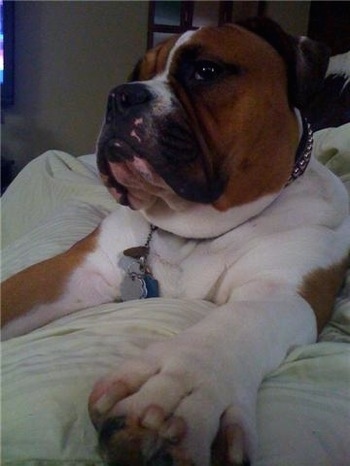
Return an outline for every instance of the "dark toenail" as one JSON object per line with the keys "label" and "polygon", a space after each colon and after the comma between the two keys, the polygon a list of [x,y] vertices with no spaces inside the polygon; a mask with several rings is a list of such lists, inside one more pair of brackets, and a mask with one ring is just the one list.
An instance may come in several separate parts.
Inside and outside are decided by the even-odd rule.
{"label": "dark toenail", "polygon": [[158,450],[146,464],[146,466],[173,466],[174,464],[173,458],[171,454],[166,451],[162,450]]}
{"label": "dark toenail", "polygon": [[117,431],[124,429],[126,426],[126,419],[123,415],[119,417],[109,418],[103,423],[101,428],[99,432],[99,442],[103,443],[107,443],[113,434]]}

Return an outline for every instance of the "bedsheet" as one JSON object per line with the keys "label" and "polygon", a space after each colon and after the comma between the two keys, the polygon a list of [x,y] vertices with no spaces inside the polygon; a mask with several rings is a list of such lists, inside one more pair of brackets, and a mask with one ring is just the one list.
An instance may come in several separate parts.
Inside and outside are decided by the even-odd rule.
{"label": "bedsheet", "polygon": [[[100,465],[101,461],[96,451],[96,437],[87,415],[87,397],[95,380],[116,367],[125,358],[136,355],[152,342],[171,337],[214,311],[214,305],[208,302],[157,298],[148,300],[108,304],[84,310],[58,320],[26,335],[2,343],[2,463],[9,466],[80,465]],[[294,349],[280,367],[264,380],[259,392],[258,407],[259,455],[253,466],[345,466],[350,464],[350,452],[348,446],[350,435],[350,273],[337,301],[333,318],[322,334],[319,343]],[[93,156],[75,158],[60,151],[49,151],[29,164],[9,187],[2,200],[3,242],[2,279],[31,264],[60,252],[91,231],[111,210],[119,208],[99,180]],[[324,130],[315,135],[315,155],[339,175],[350,190],[350,125]]]}

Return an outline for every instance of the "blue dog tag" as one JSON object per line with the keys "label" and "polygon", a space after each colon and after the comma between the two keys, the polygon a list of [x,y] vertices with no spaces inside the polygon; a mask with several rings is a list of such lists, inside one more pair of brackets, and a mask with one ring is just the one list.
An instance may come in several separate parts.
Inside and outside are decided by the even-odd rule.
{"label": "blue dog tag", "polygon": [[159,285],[157,280],[153,276],[149,268],[146,263],[149,251],[148,246],[141,246],[127,249],[128,250],[123,251],[123,257],[120,259],[119,264],[126,272],[120,288],[122,302],[135,299],[142,299],[159,297]]}
{"label": "blue dog tag", "polygon": [[145,298],[152,298],[159,297],[159,286],[158,282],[151,274],[147,273],[146,273],[143,278],[145,284],[146,292],[147,292]]}

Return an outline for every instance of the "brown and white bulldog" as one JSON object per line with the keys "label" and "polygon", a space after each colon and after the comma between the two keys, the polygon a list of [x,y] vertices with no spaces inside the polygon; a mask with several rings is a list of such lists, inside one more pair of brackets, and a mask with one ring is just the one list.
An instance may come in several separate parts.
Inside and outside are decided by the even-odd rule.
{"label": "brown and white bulldog", "polygon": [[[132,284],[148,275],[153,285],[158,279],[160,296],[210,300],[218,306],[212,314],[179,335],[149,347],[140,358],[125,362],[116,372],[97,383],[89,399],[90,416],[99,433],[102,456],[109,465],[209,465],[215,456],[219,464],[239,464],[256,458],[257,447],[255,413],[258,389],[264,377],[278,366],[293,347],[312,343],[331,315],[333,301],[342,282],[350,244],[350,229],[347,193],[338,179],[312,157],[312,133],[300,112],[320,86],[329,60],[325,48],[305,38],[292,38],[270,20],[251,20],[244,24],[200,29],[170,39],[148,52],[135,69],[131,81],[114,89],[109,96],[106,118],[98,143],[97,159],[102,179],[122,206],[104,220],[97,230],[62,254],[24,270],[3,283],[3,336],[10,339],[79,309],[119,299],[125,278]],[[123,265],[123,255],[129,256],[129,266]]]}

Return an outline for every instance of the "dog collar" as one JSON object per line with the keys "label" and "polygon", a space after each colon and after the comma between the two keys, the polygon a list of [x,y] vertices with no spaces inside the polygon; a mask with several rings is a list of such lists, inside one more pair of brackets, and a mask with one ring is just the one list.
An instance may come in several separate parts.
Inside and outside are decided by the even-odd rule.
{"label": "dog collar", "polygon": [[310,125],[304,117],[302,121],[303,127],[303,133],[297,150],[294,167],[292,173],[287,181],[286,186],[290,184],[304,173],[308,165],[310,160],[313,147],[313,132]]}

